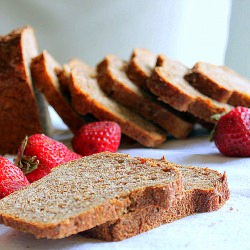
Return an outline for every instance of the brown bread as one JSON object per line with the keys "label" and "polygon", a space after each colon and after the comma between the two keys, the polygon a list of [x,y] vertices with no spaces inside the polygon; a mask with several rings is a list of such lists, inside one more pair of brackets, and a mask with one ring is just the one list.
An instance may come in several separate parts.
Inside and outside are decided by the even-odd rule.
{"label": "brown bread", "polygon": [[37,55],[37,45],[33,29],[29,27],[23,27],[25,28],[15,30],[8,35],[0,37],[0,139],[0,154],[11,153],[15,154],[22,141],[26,135],[29,135],[42,132],[41,124],[39,119],[38,106],[36,102],[29,69],[31,58]]}
{"label": "brown bread", "polygon": [[186,138],[191,131],[193,127],[192,123],[185,120],[178,116],[173,112],[169,109],[161,102],[156,101],[154,97],[134,84],[126,75],[127,63],[115,56],[111,55],[105,57],[103,61],[97,66],[97,72],[98,82],[101,87],[106,94],[113,98],[118,102],[141,115],[145,118],[157,124],[177,138]]}
{"label": "brown bread", "polygon": [[244,78],[231,69],[225,66],[217,66],[209,63],[199,62],[194,65],[191,71],[185,77],[190,83],[193,86],[197,89],[202,93],[214,99],[224,103],[228,103],[234,106],[243,106],[250,107],[250,81]]}
{"label": "brown bread", "polygon": [[91,112],[98,120],[109,120],[117,122],[121,127],[123,133],[145,146],[150,147],[155,147],[163,143],[166,139],[166,133],[164,132],[154,125],[110,98],[103,92],[97,82],[95,69],[92,68],[82,62],[76,60],[70,63],[71,70],[70,77],[71,75],[70,90],[72,98],[72,105],[78,113],[84,115]]}
{"label": "brown bread", "polygon": [[63,238],[111,220],[120,218],[122,215],[134,209],[141,208],[149,205],[153,205],[167,208],[171,206],[175,199],[182,194],[182,186],[180,172],[174,168],[170,167],[164,162],[155,162],[151,160],[140,158],[133,158],[125,154],[113,153],[100,153],[63,164],[52,171],[52,173],[22,189],[0,200],[0,222],[21,231],[31,233],[37,238],[47,238],[54,239]]}
{"label": "brown bread", "polygon": [[113,220],[82,233],[85,235],[108,241],[119,241],[131,237],[159,226],[165,223],[169,223],[184,217],[195,213],[208,212],[216,210],[223,206],[229,198],[229,190],[225,173],[222,175],[216,171],[205,168],[180,166],[172,163],[168,163],[169,167],[176,167],[182,174],[182,178],[184,189],[182,198],[177,199],[173,206],[167,209],[157,206],[150,205],[140,209],[136,209],[124,215],[117,220]]}
{"label": "brown bread", "polygon": [[139,87],[144,89],[148,89],[147,88],[146,82],[151,75],[154,68],[156,64],[157,58],[157,56],[149,50],[141,48],[137,48],[136,50],[135,48],[130,59],[129,64],[128,62],[127,74],[131,81],[132,81]]}
{"label": "brown bread", "polygon": [[72,59],[74,60],[70,60],[67,64],[63,65],[62,69],[56,71],[58,78],[59,78],[60,86],[64,93],[68,95],[67,96],[71,101],[70,86],[70,73],[71,69],[72,69],[78,66],[78,67],[80,66],[86,70],[86,72],[92,68],[82,61],[78,59]]}
{"label": "brown bread", "polygon": [[76,132],[84,123],[83,118],[75,112],[71,105],[66,93],[60,88],[60,85],[55,71],[59,71],[62,70],[61,65],[55,61],[55,60],[47,51],[43,51],[43,52],[32,60],[31,69],[32,77],[37,88],[44,94],[46,98],[49,103],[55,110],[72,132]]}
{"label": "brown bread", "polygon": [[147,83],[147,87],[149,88],[151,92],[157,96],[163,101],[167,103],[176,109],[181,111],[185,111],[189,112],[196,117],[210,123],[216,123],[215,119],[211,119],[212,115],[227,112],[232,108],[230,105],[220,103],[202,94],[191,86],[184,78],[188,71],[188,68],[180,62],[170,59],[163,55],[159,55],[157,59],[157,66],[154,71],[151,77]]}

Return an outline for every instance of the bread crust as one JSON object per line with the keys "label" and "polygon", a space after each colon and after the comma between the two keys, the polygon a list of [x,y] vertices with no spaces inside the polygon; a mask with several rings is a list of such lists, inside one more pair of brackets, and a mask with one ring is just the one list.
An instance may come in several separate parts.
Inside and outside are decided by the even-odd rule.
{"label": "bread crust", "polygon": [[84,119],[79,115],[76,112],[72,107],[69,100],[67,100],[67,94],[62,91],[57,77],[55,71],[59,71],[63,69],[61,67],[48,52],[44,51],[32,60],[31,67],[31,71],[34,82],[37,87],[45,96],[50,105],[51,105],[69,128],[73,133],[77,132],[80,127],[85,123]]}
{"label": "bread crust", "polygon": [[[124,215],[117,220],[113,220],[102,225],[100,225],[83,233],[83,235],[107,241],[119,241],[147,231],[166,223],[170,223],[174,221],[195,213],[199,213],[215,211],[225,204],[226,200],[228,200],[230,195],[229,192],[226,175],[225,173],[222,175],[215,171],[207,169],[199,169],[203,175],[214,172],[217,176],[210,188],[207,189],[200,187],[185,190],[185,183],[184,186],[183,196],[174,203],[173,206],[168,209],[150,205],[141,209],[137,209]],[[199,174],[196,167],[196,175],[199,176]],[[183,179],[185,179],[185,174],[183,171]]]}
{"label": "bread crust", "polygon": [[197,62],[192,69],[185,77],[185,78],[191,85],[197,89],[202,93],[220,102],[224,103],[228,103],[234,106],[243,106],[250,107],[250,93],[249,89],[250,81],[244,78],[231,69],[225,66],[217,66],[209,63],[201,62]]}
{"label": "bread crust", "polygon": [[206,76],[202,74],[195,72],[195,65],[192,72],[185,75],[185,79],[196,89],[207,96],[208,96],[222,103],[227,103],[229,98],[232,94],[233,93],[226,88],[222,86],[217,85],[217,83],[212,79],[210,79]]}
{"label": "bread crust", "polygon": [[228,101],[229,104],[235,106],[242,106],[250,108],[250,95],[247,95],[242,92],[235,91],[235,93],[234,91]]}
{"label": "bread crust", "polygon": [[75,109],[78,113],[83,115],[89,113],[93,114],[98,120],[111,120],[117,122],[121,127],[123,133],[130,137],[134,139],[143,145],[147,147],[154,147],[158,146],[163,143],[166,139],[166,133],[148,121],[111,99],[103,92],[97,82],[95,70],[89,67],[90,66],[84,68],[80,63],[73,65],[72,63],[71,74],[71,79],[70,90],[72,98],[72,104]]}
{"label": "bread crust", "polygon": [[177,138],[186,138],[191,131],[193,127],[193,123],[187,121],[176,115],[165,107],[159,102],[153,99],[153,96],[137,87],[134,83],[130,81],[126,74],[127,63],[122,61],[118,57],[111,55],[105,57],[103,61],[98,64],[97,69],[98,75],[97,73],[98,82],[101,87],[105,93],[128,108],[138,113],[147,119],[157,124]]}
{"label": "bread crust", "polygon": [[29,68],[31,58],[37,55],[37,45],[33,29],[29,27],[23,27],[25,28],[15,30],[5,36],[0,37],[0,116],[0,136],[1,140],[0,147],[0,154],[8,153],[13,154],[17,153],[17,150],[25,136],[42,132],[41,124],[39,118],[38,109],[31,80]]}
{"label": "bread crust", "polygon": [[[165,163],[160,163],[142,158],[133,158],[124,154],[106,152],[94,155],[70,162],[53,169],[52,173],[24,188],[6,197],[0,201],[0,222],[15,229],[25,232],[31,233],[37,238],[59,239],[94,227],[105,222],[120,218],[124,214],[135,209],[144,207],[149,205],[153,205],[167,208],[171,207],[176,198],[182,195],[182,185],[180,172],[174,168],[169,166]],[[108,187],[112,189],[105,195],[101,194],[102,199],[93,204],[87,201],[99,198],[99,188],[108,184],[112,181],[114,182],[114,178],[119,177],[118,181],[122,182],[121,175],[127,171],[132,171],[127,179],[132,178],[134,183],[126,189],[120,189],[121,183],[119,187]],[[99,162],[99,165],[95,165],[96,171],[92,172],[95,176],[95,185],[89,189],[88,185],[78,183],[75,187],[70,185],[64,186],[67,182],[67,178],[72,178],[73,182],[80,181],[81,177],[91,173],[94,162]],[[143,178],[147,178],[143,184],[136,185],[138,171],[146,171],[150,171],[150,174],[144,175]],[[72,200],[69,204],[61,199],[68,195]],[[153,173],[161,177],[161,180],[157,179],[151,180]],[[53,189],[48,192],[48,185],[52,185],[57,181]],[[52,201],[48,202],[49,196]],[[46,197],[42,198],[45,192]],[[129,166],[132,170],[127,170]]]}
{"label": "bread crust", "polygon": [[156,63],[157,57],[155,54],[150,51],[146,49],[140,48],[136,48],[138,49],[134,49],[129,62],[128,65],[127,70],[126,72],[130,80],[139,87],[145,90],[147,90],[146,80],[147,82],[147,80],[151,75]]}
{"label": "bread crust", "polygon": [[191,95],[190,95],[181,89],[175,87],[172,83],[172,82],[166,80],[164,76],[164,69],[160,67],[156,67],[150,79],[148,79],[147,84],[147,85],[151,92],[157,96],[158,96],[158,99],[170,105],[174,108],[180,111],[185,112],[187,111],[190,104],[194,102],[195,98]]}
{"label": "bread crust", "polygon": [[217,101],[205,96],[193,88],[184,78],[184,77],[189,70],[181,63],[168,58],[163,55],[159,55],[157,61],[157,66],[154,71],[150,79],[148,80],[147,85],[151,92],[159,97],[159,99],[174,107],[176,109],[180,111],[186,111],[198,118],[210,123],[217,123],[211,116],[213,115],[222,113],[230,111],[233,108],[230,105],[217,102]]}

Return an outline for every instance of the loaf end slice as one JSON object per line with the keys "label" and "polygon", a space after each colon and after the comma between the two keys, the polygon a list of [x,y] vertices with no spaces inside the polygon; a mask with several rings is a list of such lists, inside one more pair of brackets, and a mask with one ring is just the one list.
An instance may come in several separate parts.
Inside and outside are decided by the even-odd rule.
{"label": "loaf end slice", "polygon": [[97,83],[96,74],[95,70],[88,66],[83,67],[81,63],[72,63],[71,72],[71,83],[70,88],[72,99],[72,105],[79,114],[91,113],[99,120],[109,120],[117,122],[121,127],[123,133],[145,146],[150,147],[156,147],[163,143],[166,139],[166,133],[153,124],[146,120],[137,114],[129,110],[106,95]]}
{"label": "loaf end slice", "polygon": [[37,44],[33,29],[27,26],[21,29],[17,29],[5,36],[0,36],[0,116],[0,135],[1,139],[0,146],[0,154],[10,153],[15,154],[21,142],[27,134],[28,135],[42,132],[41,122],[40,121],[38,111],[38,106],[35,99],[34,90],[32,85],[29,67],[32,57],[37,56]]}
{"label": "loaf end slice", "polygon": [[33,234],[37,238],[45,238],[54,239],[63,238],[94,227],[105,222],[120,218],[124,214],[132,210],[149,205],[155,205],[167,208],[171,206],[174,200],[182,194],[182,186],[180,172],[164,163],[154,162],[141,158],[133,158],[128,155],[123,154],[106,152],[84,157],[80,159],[63,164],[53,170],[49,175],[10,195],[0,200],[0,222],[15,229]]}
{"label": "loaf end slice", "polygon": [[182,173],[183,187],[184,187],[183,196],[176,200],[172,207],[165,209],[158,206],[147,206],[141,209],[137,209],[126,214],[117,220],[113,220],[104,224],[98,226],[83,233],[84,235],[108,241],[119,241],[136,235],[157,227],[165,223],[169,223],[195,213],[208,212],[214,211],[222,207],[229,198],[229,190],[225,173],[222,175],[216,171],[205,168],[191,167],[176,165],[168,162],[169,166],[174,166]]}
{"label": "loaf end slice", "polygon": [[32,77],[37,88],[44,94],[46,98],[49,103],[55,110],[72,132],[75,132],[85,123],[83,118],[79,115],[76,112],[72,107],[69,99],[66,92],[65,94],[61,88],[55,71],[60,71],[62,70],[61,66],[47,51],[43,51],[43,52],[32,60],[31,69]]}

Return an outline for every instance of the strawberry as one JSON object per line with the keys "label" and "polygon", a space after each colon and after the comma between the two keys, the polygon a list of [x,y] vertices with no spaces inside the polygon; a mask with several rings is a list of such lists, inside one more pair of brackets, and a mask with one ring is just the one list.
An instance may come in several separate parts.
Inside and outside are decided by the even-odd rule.
{"label": "strawberry", "polygon": [[117,123],[109,121],[102,121],[100,122],[95,122],[84,125],[78,131],[73,138],[72,143],[74,150],[78,153],[84,156],[90,155],[96,153],[108,151],[112,152],[116,152],[120,144],[121,134],[121,128]]}
{"label": "strawberry", "polygon": [[237,107],[221,117],[218,122],[215,128],[214,134],[214,138],[215,144],[221,153],[227,156],[233,156],[250,157],[250,109],[243,107]]}
{"label": "strawberry", "polygon": [[43,177],[51,172],[51,169],[63,163],[80,158],[81,156],[69,150],[64,144],[52,139],[48,137],[43,134],[36,134],[25,138],[21,146],[18,151],[18,156],[15,162],[15,164],[19,166],[22,170],[30,182],[33,182]]}
{"label": "strawberry", "polygon": [[8,195],[13,192],[18,190],[23,187],[29,185],[29,182],[21,170],[11,162],[7,159],[2,156],[0,156],[0,199]]}

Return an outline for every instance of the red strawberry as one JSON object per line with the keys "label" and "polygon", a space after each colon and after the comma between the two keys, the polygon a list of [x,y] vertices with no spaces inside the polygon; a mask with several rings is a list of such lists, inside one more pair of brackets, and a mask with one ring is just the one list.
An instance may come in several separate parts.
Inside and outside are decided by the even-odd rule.
{"label": "red strawberry", "polygon": [[237,107],[232,110],[228,113],[222,116],[219,120],[215,128],[214,135],[214,140],[217,147],[221,153],[227,156],[235,156],[250,157],[250,109],[243,107]]}
{"label": "red strawberry", "polygon": [[1,156],[0,157],[0,198],[2,198],[8,195],[13,192],[18,190],[23,187],[29,185],[29,182],[21,170],[7,159]]}
{"label": "red strawberry", "polygon": [[52,139],[48,137],[43,134],[36,134],[25,138],[18,152],[18,157],[16,160],[15,164],[19,166],[23,171],[26,175],[27,179],[31,182],[33,182],[43,177],[51,172],[51,169],[63,163],[80,158],[81,156],[69,150],[64,144]]}
{"label": "red strawberry", "polygon": [[120,127],[117,123],[109,121],[103,121],[99,122],[95,122],[84,125],[79,130],[75,135],[72,141],[73,149],[78,153],[84,156],[90,155],[96,153],[108,151],[112,152],[116,152],[120,144],[121,135],[121,131]]}

